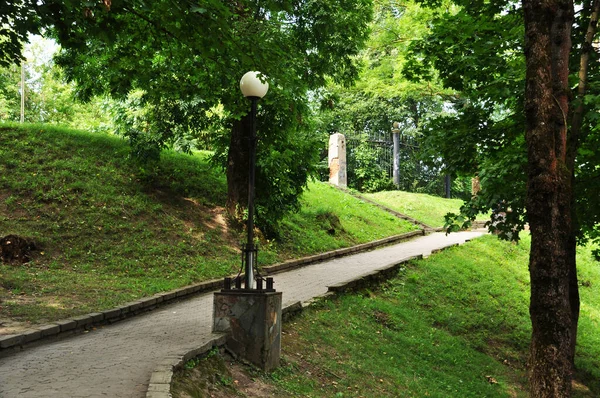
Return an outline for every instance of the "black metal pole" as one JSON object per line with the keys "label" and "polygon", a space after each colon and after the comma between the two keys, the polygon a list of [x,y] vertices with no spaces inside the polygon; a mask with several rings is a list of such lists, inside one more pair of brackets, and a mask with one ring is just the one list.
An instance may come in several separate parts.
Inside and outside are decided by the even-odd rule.
{"label": "black metal pole", "polygon": [[255,185],[256,142],[256,118],[258,97],[248,97],[251,101],[251,120],[252,124],[251,135],[249,142],[249,172],[248,195],[248,208],[246,257],[245,276],[245,289],[253,289],[254,285],[254,263],[255,259],[254,240],[254,207]]}

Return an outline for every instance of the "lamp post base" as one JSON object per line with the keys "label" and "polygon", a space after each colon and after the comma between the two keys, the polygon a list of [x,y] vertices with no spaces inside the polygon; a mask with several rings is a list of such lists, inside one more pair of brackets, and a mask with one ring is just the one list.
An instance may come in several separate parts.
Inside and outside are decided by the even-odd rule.
{"label": "lamp post base", "polygon": [[281,349],[281,323],[282,293],[251,290],[231,290],[214,293],[213,332],[223,332],[228,333],[226,345],[229,350],[236,355],[250,362],[265,371],[274,370],[279,364]]}

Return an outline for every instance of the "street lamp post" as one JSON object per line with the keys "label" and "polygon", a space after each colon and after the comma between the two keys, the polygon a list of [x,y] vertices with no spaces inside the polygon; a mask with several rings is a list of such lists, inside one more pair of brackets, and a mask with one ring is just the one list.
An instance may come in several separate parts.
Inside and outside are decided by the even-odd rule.
{"label": "street lamp post", "polygon": [[[265,371],[270,371],[279,365],[281,349],[282,292],[276,292],[273,288],[273,279],[269,277],[264,279],[259,274],[256,280],[257,288],[254,288],[254,268],[258,250],[254,243],[254,205],[256,146],[257,141],[256,130],[256,122],[257,102],[267,93],[268,84],[259,79],[260,72],[251,71],[245,74],[239,83],[243,95],[251,101],[251,132],[249,142],[248,220],[247,225],[247,242],[243,249],[242,258],[242,267],[245,273],[245,289],[241,288],[240,272],[235,279],[235,289],[231,287],[232,277],[225,278],[224,289],[214,294],[213,309],[213,333],[227,333],[226,342],[227,348],[236,355],[258,366]],[[266,289],[263,289],[263,284],[266,280]]]}
{"label": "street lamp post", "polygon": [[261,81],[258,76],[261,72],[251,71],[244,74],[240,81],[240,89],[243,95],[251,101],[251,122],[252,126],[249,144],[249,173],[248,196],[247,242],[244,249],[245,259],[245,289],[254,289],[254,266],[257,253],[257,249],[254,245],[254,213],[255,179],[256,147],[257,138],[256,135],[256,117],[258,100],[262,98],[267,92],[269,87],[267,82]]}

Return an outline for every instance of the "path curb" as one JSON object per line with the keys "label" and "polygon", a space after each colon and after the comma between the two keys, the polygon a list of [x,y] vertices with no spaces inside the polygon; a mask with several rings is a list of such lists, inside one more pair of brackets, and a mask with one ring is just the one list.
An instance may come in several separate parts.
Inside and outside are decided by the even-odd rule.
{"label": "path curb", "polygon": [[415,255],[389,264],[376,270],[349,281],[340,283],[334,285],[328,286],[328,291],[337,294],[358,290],[381,282],[392,278],[399,271],[403,264],[415,260],[419,260],[423,258],[423,255]]}
{"label": "path curb", "polygon": [[[132,317],[144,312],[150,311],[162,305],[171,303],[197,294],[220,289],[223,285],[223,279],[215,279],[177,289],[127,303],[117,307],[100,312],[88,314],[54,322],[36,327],[18,334],[0,335],[0,358],[22,350],[30,345],[42,343],[85,332],[101,326],[112,324]],[[263,272],[269,275],[301,267],[322,261],[357,253],[426,234],[424,230],[418,230],[350,247],[288,261],[263,268]]]}
{"label": "path curb", "polygon": [[213,334],[213,336],[208,342],[197,348],[179,355],[173,355],[165,358],[160,362],[152,373],[145,398],[171,398],[171,383],[175,371],[185,365],[188,361],[209,351],[214,347],[219,347],[224,345],[226,341],[226,334]]}

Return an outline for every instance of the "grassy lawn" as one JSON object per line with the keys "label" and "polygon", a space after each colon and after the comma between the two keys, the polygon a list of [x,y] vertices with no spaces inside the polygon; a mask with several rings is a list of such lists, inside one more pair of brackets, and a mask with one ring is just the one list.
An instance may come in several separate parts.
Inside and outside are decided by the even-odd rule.
{"label": "grassy lawn", "polygon": [[375,240],[390,236],[389,231],[397,230],[400,224],[403,232],[419,229],[408,222],[401,220],[378,208],[359,200],[329,185],[318,182],[309,183],[308,190],[304,193],[302,201],[302,208],[299,213],[292,214],[283,221],[284,238],[281,247],[293,255],[298,255],[305,253],[307,249],[313,252],[321,252],[346,246],[350,243],[356,244]]}
{"label": "grassy lawn", "polygon": [[[267,391],[273,391],[273,396],[338,397],[527,397],[526,362],[531,331],[528,310],[529,293],[528,260],[529,237],[525,236],[519,245],[499,241],[494,236],[486,236],[462,246],[449,249],[426,259],[410,263],[392,280],[379,287],[320,301],[284,327],[283,344],[283,365],[272,374],[264,374],[248,368],[245,372]],[[600,268],[590,254],[589,248],[581,248],[578,255],[582,307],[579,331],[575,397],[600,397]],[[224,373],[222,380],[229,379],[229,386],[240,377],[238,373]]]}
{"label": "grassy lawn", "polygon": [[[440,227],[444,225],[444,216],[448,213],[458,213],[463,203],[461,199],[448,199],[424,194],[420,194],[398,191],[387,191],[369,194],[362,194],[367,198],[420,221],[432,227]],[[488,220],[486,215],[477,218],[484,221]]]}
{"label": "grassy lawn", "polygon": [[[110,308],[138,298],[201,281],[236,273],[240,265],[239,248],[244,235],[227,227],[223,206],[226,200],[226,180],[222,170],[211,167],[208,153],[184,154],[166,151],[157,167],[143,170],[129,159],[128,144],[118,137],[62,129],[44,125],[0,125],[0,237],[15,234],[33,239],[39,248],[31,262],[23,265],[0,264],[0,320],[8,319],[35,324]],[[259,263],[265,265],[292,258],[352,245],[413,230],[414,226],[320,183],[312,183],[303,200],[302,210],[282,221],[284,233],[279,241],[261,241]],[[7,332],[0,325],[0,333]]]}

